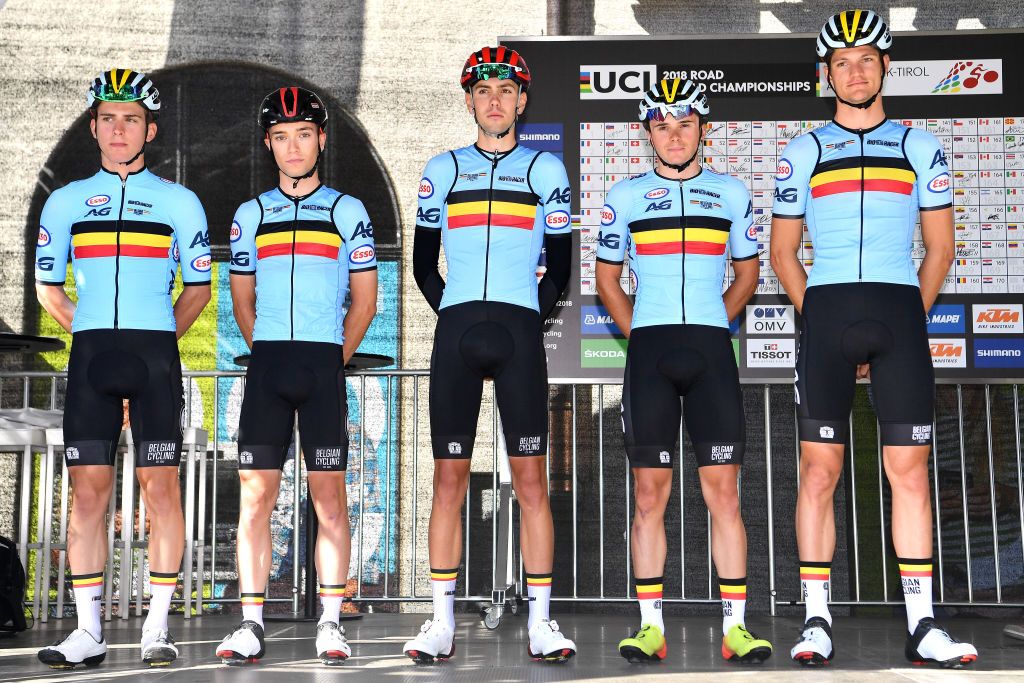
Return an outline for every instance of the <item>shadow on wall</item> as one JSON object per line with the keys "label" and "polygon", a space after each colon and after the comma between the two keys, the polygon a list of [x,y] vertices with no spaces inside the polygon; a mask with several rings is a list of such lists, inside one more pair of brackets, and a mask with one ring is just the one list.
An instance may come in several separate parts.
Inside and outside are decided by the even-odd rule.
{"label": "shadow on wall", "polygon": [[[196,63],[169,68],[151,73],[163,97],[158,136],[146,149],[147,164],[154,173],[185,185],[199,196],[206,211],[215,261],[228,261],[230,254],[228,234],[234,212],[241,203],[277,185],[276,168],[257,124],[257,107],[267,93],[284,85],[297,85],[317,91],[325,99],[330,115],[327,127],[328,137],[320,168],[322,182],[362,199],[374,224],[378,253],[385,260],[398,258],[399,211],[391,179],[359,122],[327,91],[282,72],[255,65],[238,63]],[[98,151],[89,129],[89,114],[84,111],[62,138],[41,170],[26,224],[26,244],[35,244],[41,209],[51,192],[73,181],[93,175],[98,169]],[[34,248],[26,250],[26,290],[24,330],[38,330],[38,313],[33,284]]]}

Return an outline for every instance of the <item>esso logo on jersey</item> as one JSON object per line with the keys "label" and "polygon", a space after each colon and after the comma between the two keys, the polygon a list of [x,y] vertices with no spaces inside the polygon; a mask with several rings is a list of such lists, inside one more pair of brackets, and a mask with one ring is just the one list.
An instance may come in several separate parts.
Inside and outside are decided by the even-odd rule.
{"label": "esso logo on jersey", "polygon": [[783,181],[789,179],[793,173],[792,163],[787,158],[780,158],[777,165],[777,171],[776,180]]}
{"label": "esso logo on jersey", "polygon": [[927,186],[929,191],[936,193],[942,193],[948,191],[950,187],[950,177],[949,173],[944,172],[935,177]]}
{"label": "esso logo on jersey", "polygon": [[610,225],[615,222],[616,214],[612,206],[605,204],[601,210],[601,225],[606,226]]}
{"label": "esso logo on jersey", "polygon": [[375,255],[375,251],[373,247],[367,246],[358,248],[351,253],[349,257],[349,261],[354,264],[363,264],[372,261]]}
{"label": "esso logo on jersey", "polygon": [[92,207],[96,207],[104,205],[108,203],[111,199],[109,195],[94,195],[86,200],[85,203],[88,206]]}
{"label": "esso logo on jersey", "polygon": [[647,192],[644,197],[651,200],[659,199],[669,194],[669,188],[657,188]]}
{"label": "esso logo on jersey", "polygon": [[208,272],[211,270],[212,262],[211,256],[207,254],[203,254],[194,258],[190,264],[192,269],[197,272]]}
{"label": "esso logo on jersey", "polygon": [[756,242],[758,238],[758,227],[756,224],[752,224],[746,231],[745,235],[749,241]]}
{"label": "esso logo on jersey", "polygon": [[49,232],[42,226],[40,226],[39,231],[37,242],[37,245],[41,247],[47,246],[50,243],[51,239]]}
{"label": "esso logo on jersey", "polygon": [[558,229],[563,228],[569,225],[571,220],[569,214],[565,211],[559,210],[548,214],[545,218],[545,224],[552,229]]}
{"label": "esso logo on jersey", "polygon": [[229,235],[230,242],[237,242],[241,237],[242,231],[240,226],[237,221],[233,221],[230,228]]}
{"label": "esso logo on jersey", "polygon": [[434,188],[429,178],[425,177],[421,179],[419,184],[418,197],[422,199],[426,199],[432,196],[434,192]]}

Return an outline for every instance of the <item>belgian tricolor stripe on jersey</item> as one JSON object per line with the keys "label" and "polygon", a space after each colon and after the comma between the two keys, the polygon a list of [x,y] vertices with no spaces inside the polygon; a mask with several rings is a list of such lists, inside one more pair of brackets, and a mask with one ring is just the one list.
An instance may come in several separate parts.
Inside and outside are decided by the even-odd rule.
{"label": "belgian tricolor stripe on jersey", "polygon": [[121,228],[118,232],[118,221],[105,220],[103,221],[84,221],[73,224],[71,229],[73,253],[75,259],[116,256],[167,259],[172,242],[173,227],[165,224],[142,221],[121,220]]}
{"label": "belgian tricolor stripe on jersey", "polygon": [[683,217],[669,216],[638,220],[630,223],[629,227],[638,255],[690,254],[718,256],[725,253],[732,221],[720,217],[697,215]]}
{"label": "belgian tricolor stripe on jersey", "polygon": [[258,227],[256,235],[257,259],[292,254],[318,256],[336,260],[339,254],[342,238],[333,222],[325,221],[300,220],[277,223],[263,223]]}
{"label": "belgian tricolor stripe on jersey", "polygon": [[484,227],[488,225],[533,230],[539,197],[531,192],[496,189],[492,191],[484,189],[477,189],[452,192],[448,198],[448,229],[479,226]]}
{"label": "belgian tricolor stripe on jersey", "polygon": [[861,191],[863,182],[863,191],[887,192],[905,195],[910,195],[913,191],[916,180],[916,174],[908,160],[903,157],[888,157],[856,156],[820,163],[815,169],[810,180],[811,195],[816,198],[836,194]]}

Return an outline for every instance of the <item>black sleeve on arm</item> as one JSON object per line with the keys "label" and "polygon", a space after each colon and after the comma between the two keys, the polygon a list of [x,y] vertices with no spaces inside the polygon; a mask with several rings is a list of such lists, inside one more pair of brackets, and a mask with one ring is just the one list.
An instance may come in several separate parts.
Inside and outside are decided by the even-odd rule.
{"label": "black sleeve on arm", "polygon": [[413,260],[414,278],[420,290],[435,313],[439,311],[445,284],[438,270],[438,262],[441,245],[441,230],[417,227],[415,231]]}
{"label": "black sleeve on arm", "polygon": [[544,240],[546,263],[546,271],[538,286],[539,307],[542,319],[547,319],[569,282],[571,266],[572,244],[571,232],[562,234],[546,234]]}

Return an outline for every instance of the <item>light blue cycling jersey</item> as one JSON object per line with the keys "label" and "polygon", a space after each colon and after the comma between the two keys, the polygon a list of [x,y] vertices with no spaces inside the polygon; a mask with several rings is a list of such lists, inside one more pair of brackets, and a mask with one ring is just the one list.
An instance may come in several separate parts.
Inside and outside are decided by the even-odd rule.
{"label": "light blue cycling jersey", "polygon": [[833,123],[795,138],[786,147],[778,163],[773,215],[780,218],[805,218],[814,250],[814,259],[807,286],[855,282],[882,282],[918,286],[918,276],[911,257],[912,241],[918,212],[948,208],[952,205],[950,176],[943,147],[932,134],[886,120],[870,130],[855,131]]}
{"label": "light blue cycling jersey", "polygon": [[563,165],[554,155],[518,146],[506,153],[495,155],[473,145],[435,156],[428,163],[419,187],[419,202],[416,225],[418,229],[441,230],[448,270],[440,308],[477,300],[504,302],[539,310],[536,271],[546,233],[570,234],[571,227],[569,182]]}
{"label": "light blue cycling jersey", "polygon": [[343,344],[344,305],[349,288],[349,274],[377,269],[372,225],[363,205],[358,199],[322,185],[306,197],[289,197],[277,187],[241,205],[235,215],[230,234],[232,256],[231,274],[256,276],[256,319],[253,341],[295,340]]}
{"label": "light blue cycling jersey", "polygon": [[742,181],[703,168],[695,177],[682,181],[661,177],[655,170],[617,182],[608,192],[602,213],[597,258],[601,262],[620,265],[628,251],[630,272],[636,291],[632,327],[672,324],[697,324],[728,328],[729,322],[722,297],[727,244],[733,261],[746,260],[757,256],[756,234],[752,231],[752,209],[750,195]]}
{"label": "light blue cycling jersey", "polygon": [[34,274],[38,283],[60,286],[64,284],[70,247],[78,301],[72,324],[72,332],[96,329],[134,329],[169,331],[176,330],[171,295],[179,260],[184,285],[210,285],[211,276],[210,244],[205,213],[197,197],[190,190],[143,169],[122,179],[118,174],[101,169],[95,176],[68,184],[50,194],[41,215]]}

